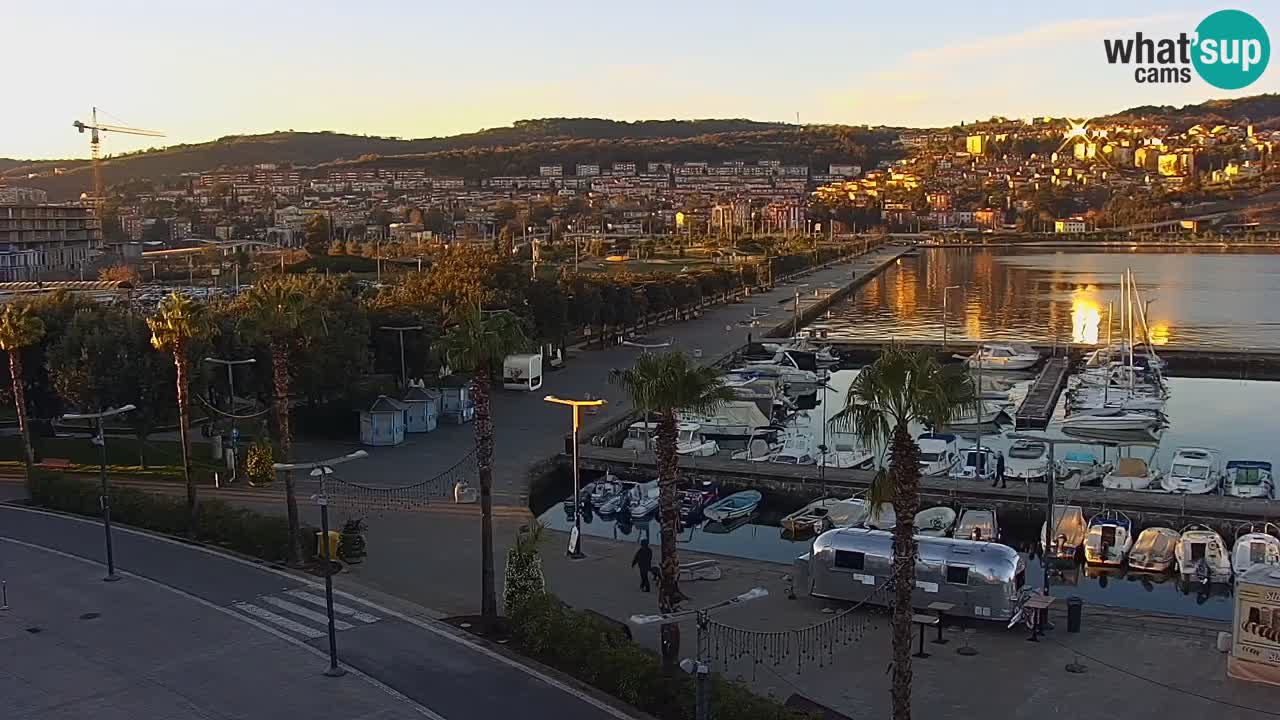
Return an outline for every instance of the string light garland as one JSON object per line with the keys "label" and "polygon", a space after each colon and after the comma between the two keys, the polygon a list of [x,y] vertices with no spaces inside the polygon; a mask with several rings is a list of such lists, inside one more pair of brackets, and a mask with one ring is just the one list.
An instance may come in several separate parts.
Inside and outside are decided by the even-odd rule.
{"label": "string light garland", "polygon": [[431,478],[410,485],[383,487],[365,485],[334,477],[330,477],[327,489],[331,504],[361,517],[370,513],[421,509],[440,499],[453,496],[455,486],[460,482],[467,483],[478,476],[477,449],[473,450],[452,466]]}

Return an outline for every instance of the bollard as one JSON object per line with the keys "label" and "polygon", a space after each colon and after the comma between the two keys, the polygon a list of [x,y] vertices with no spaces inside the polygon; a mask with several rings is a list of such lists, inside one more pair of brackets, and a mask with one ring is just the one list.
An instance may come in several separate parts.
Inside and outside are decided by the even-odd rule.
{"label": "bollard", "polygon": [[0,611],[8,611],[9,607],[7,601],[7,583],[4,581],[0,581]]}

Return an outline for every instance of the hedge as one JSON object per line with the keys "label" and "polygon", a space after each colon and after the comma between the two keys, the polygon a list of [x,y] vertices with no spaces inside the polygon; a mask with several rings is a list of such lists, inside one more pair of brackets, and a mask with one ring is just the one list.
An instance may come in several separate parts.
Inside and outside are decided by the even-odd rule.
{"label": "hedge", "polygon": [[[530,600],[511,613],[512,642],[520,652],[570,675],[661,720],[694,720],[694,679],[684,672],[665,673],[659,656],[627,638],[623,629],[597,616],[567,607],[551,594],[543,594]],[[758,696],[714,673],[711,680],[711,700],[714,717],[738,720],[808,720],[811,715],[790,710],[777,703]]]}
{"label": "hedge", "polygon": [[[261,513],[237,507],[218,499],[201,499],[198,506],[196,539],[268,561],[285,561],[288,554],[288,523],[285,517]],[[185,498],[153,494],[126,487],[110,487],[112,519],[120,523],[165,534],[186,536],[189,524]],[[99,497],[101,488],[96,482],[47,473],[37,473],[32,482],[30,495],[33,505],[88,516],[100,516]],[[305,526],[300,530],[304,561],[314,555],[317,529]]]}

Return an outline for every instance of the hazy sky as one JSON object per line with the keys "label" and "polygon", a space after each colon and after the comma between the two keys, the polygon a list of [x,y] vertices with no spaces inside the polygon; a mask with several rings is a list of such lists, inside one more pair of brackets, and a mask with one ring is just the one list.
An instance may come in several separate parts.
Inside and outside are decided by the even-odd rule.
{"label": "hazy sky", "polygon": [[86,156],[88,142],[70,126],[95,104],[112,114],[104,121],[165,130],[164,141],[113,135],[103,145],[110,152],[282,129],[338,131],[410,137],[451,134],[546,116],[586,116],[622,119],[730,117],[807,122],[937,125],[992,116],[1101,114],[1137,104],[1184,104],[1209,98],[1280,91],[1280,60],[1274,57],[1264,77],[1242,92],[1221,92],[1196,79],[1185,85],[1139,85],[1129,70],[1105,63],[1102,38],[1190,31],[1210,11],[1230,7],[1251,11],[1268,29],[1274,44],[1280,37],[1280,4],[1247,0],[1219,6],[1183,0],[1120,2],[1001,2],[812,0],[804,2],[694,0],[626,2],[570,0],[464,2],[429,0],[156,2],[123,0],[109,2],[1,0],[5,69],[0,87],[0,158]]}

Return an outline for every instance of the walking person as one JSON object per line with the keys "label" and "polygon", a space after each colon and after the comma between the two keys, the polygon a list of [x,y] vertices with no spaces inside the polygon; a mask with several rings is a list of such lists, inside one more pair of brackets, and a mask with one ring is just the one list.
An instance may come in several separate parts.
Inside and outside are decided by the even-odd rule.
{"label": "walking person", "polygon": [[652,560],[653,554],[647,538],[640,540],[640,545],[633,558],[631,566],[638,568],[640,577],[640,588],[642,592],[650,592],[650,584],[649,580],[652,568]]}
{"label": "walking person", "polygon": [[1007,488],[1007,484],[1005,476],[1005,459],[1003,453],[998,453],[996,457],[996,477],[992,487],[998,486]]}

